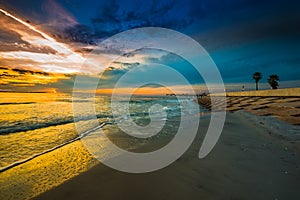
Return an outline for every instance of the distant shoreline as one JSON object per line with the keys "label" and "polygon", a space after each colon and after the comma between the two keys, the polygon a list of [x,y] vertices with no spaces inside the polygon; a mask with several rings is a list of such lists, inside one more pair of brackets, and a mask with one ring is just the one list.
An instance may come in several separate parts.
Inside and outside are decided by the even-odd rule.
{"label": "distant shoreline", "polygon": [[[226,92],[226,96],[230,96],[235,97],[233,96],[246,97],[281,97],[300,97],[300,88],[283,88],[285,89],[261,90],[244,91],[232,92]],[[215,94],[210,94],[210,96],[224,96],[224,93],[213,93]]]}
{"label": "distant shoreline", "polygon": [[[226,110],[230,112],[236,112],[234,111],[244,110],[247,112],[261,116],[275,116],[282,121],[295,125],[300,125],[300,88],[293,88],[289,89],[265,90],[252,91],[236,92],[209,94],[209,96],[203,96],[198,98],[198,103],[209,110],[213,107],[211,103],[212,99],[213,99],[220,104],[215,106],[226,106]],[[226,103],[225,100],[225,94],[226,96]]]}

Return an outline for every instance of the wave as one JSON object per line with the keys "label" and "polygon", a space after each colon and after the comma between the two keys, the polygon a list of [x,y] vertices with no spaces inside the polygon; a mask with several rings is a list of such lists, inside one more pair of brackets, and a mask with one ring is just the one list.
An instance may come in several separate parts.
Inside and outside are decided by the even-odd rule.
{"label": "wave", "polygon": [[0,169],[0,173],[17,166],[27,162],[35,158],[53,151],[62,147],[66,145],[74,142],[81,139],[86,136],[95,131],[109,124],[114,124],[111,122],[104,122],[100,124],[100,125],[93,128],[87,131],[86,131],[77,137],[74,138],[68,141],[56,146],[42,152],[37,154],[35,154],[23,160],[15,162],[11,164]]}
{"label": "wave", "polygon": [[[71,116],[66,119],[59,119],[55,121],[46,122],[33,124],[29,124],[25,122],[26,123],[22,123],[16,122],[19,124],[12,124],[8,126],[3,126],[1,125],[0,131],[0,135],[5,135],[13,133],[29,131],[38,129],[45,128],[53,126],[63,125],[80,121],[85,121],[89,120],[94,119],[94,116],[89,116],[81,117],[77,119],[74,119],[73,116]],[[107,119],[108,118],[112,118],[112,116],[111,115],[107,115],[99,114],[95,116],[99,119],[103,118]]]}
{"label": "wave", "polygon": [[[52,121],[35,123],[30,121],[25,122],[21,122],[17,121],[13,123],[5,122],[0,122],[0,135],[5,135],[20,132],[30,131],[38,129],[45,128],[53,126],[63,125],[80,121],[85,121],[90,120],[95,118],[95,117],[96,116],[90,115],[91,116],[81,116],[75,117],[71,116],[61,119],[56,119]],[[108,119],[111,121],[118,120],[121,118],[126,118],[131,117],[135,118],[142,117],[146,117],[150,116],[148,112],[137,112],[133,113],[129,113],[128,115],[124,116],[114,116],[110,114],[100,114],[96,115],[97,119],[103,119],[107,120]],[[176,116],[180,115],[180,110],[177,109],[179,108],[173,107],[175,108],[171,107],[166,109],[168,116]],[[177,110],[179,111],[177,112],[173,112]],[[2,125],[4,124],[10,124],[8,125]]]}
{"label": "wave", "polygon": [[13,105],[26,104],[34,104],[37,102],[2,102],[4,103],[0,103],[0,105]]}
{"label": "wave", "polygon": [[27,131],[44,128],[53,126],[62,125],[70,123],[73,123],[74,121],[73,119],[69,119],[67,120],[57,121],[53,121],[45,123],[41,123],[33,124],[29,125],[25,123],[24,124],[20,126],[21,125],[15,126],[17,125],[13,124],[9,126],[4,127],[2,126],[0,130],[0,135],[4,135],[18,132],[22,132]]}
{"label": "wave", "polygon": [[[2,105],[17,105],[28,104],[32,104],[41,103],[37,101],[35,102],[4,102],[0,103],[0,107]],[[72,100],[68,99],[58,99],[60,100],[56,100],[56,102],[60,102],[75,103],[80,103],[89,102],[93,102],[90,100],[74,100],[70,99]]]}

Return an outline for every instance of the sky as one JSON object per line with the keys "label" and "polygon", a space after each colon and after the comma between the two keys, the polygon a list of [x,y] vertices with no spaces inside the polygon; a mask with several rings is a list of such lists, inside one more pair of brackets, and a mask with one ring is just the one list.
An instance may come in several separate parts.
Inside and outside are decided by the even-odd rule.
{"label": "sky", "polygon": [[[197,72],[190,63],[174,53],[161,50],[146,48],[153,42],[150,37],[139,39],[145,47],[129,54],[119,45],[112,42],[105,44],[107,40],[116,34],[136,28],[147,27],[159,27],[171,29],[187,35],[203,46],[216,64],[224,82],[227,90],[240,90],[243,84],[250,91],[255,85],[251,75],[257,71],[262,72],[261,89],[269,88],[267,81],[268,75],[277,74],[280,78],[280,88],[287,87],[300,87],[300,3],[296,0],[173,0],[160,1],[116,0],[97,1],[87,0],[38,0],[24,1],[20,0],[8,1],[0,0],[0,91],[17,91],[32,92],[37,91],[54,92],[71,92],[77,76],[85,77],[82,90],[89,90],[89,86],[101,76],[98,92],[110,93],[122,76],[134,69],[140,69],[125,80],[121,90],[126,93],[126,88],[131,88],[148,77],[159,77],[174,87],[185,90],[181,81],[170,77],[159,64],[168,66],[182,74],[197,91],[205,90],[205,84],[202,77]],[[148,83],[144,88],[144,93],[167,92],[157,85]],[[136,39],[134,35],[127,35],[124,41],[130,41]],[[113,58],[118,58],[111,63],[103,64]],[[97,52],[92,49],[99,48]],[[93,60],[89,59],[92,54]]]}

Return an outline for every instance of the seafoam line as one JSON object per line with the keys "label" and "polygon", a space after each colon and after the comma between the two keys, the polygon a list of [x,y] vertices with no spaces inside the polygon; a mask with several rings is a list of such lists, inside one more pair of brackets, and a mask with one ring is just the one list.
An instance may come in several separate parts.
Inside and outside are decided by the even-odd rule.
{"label": "seafoam line", "polygon": [[113,122],[104,122],[98,126],[95,127],[83,133],[77,137],[66,142],[56,146],[50,149],[49,149],[37,154],[35,154],[23,160],[15,162],[14,163],[0,169],[0,173],[17,166],[27,162],[35,158],[53,151],[62,147],[66,145],[74,142],[81,139],[86,136],[95,131],[109,124],[113,124]]}

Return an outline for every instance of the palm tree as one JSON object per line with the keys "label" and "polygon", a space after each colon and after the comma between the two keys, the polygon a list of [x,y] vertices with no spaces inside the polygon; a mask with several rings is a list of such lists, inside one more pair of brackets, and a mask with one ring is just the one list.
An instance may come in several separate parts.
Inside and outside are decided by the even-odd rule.
{"label": "palm tree", "polygon": [[258,90],[258,83],[261,78],[262,78],[262,74],[259,72],[255,72],[253,75],[253,79],[255,80],[256,86],[256,90]]}
{"label": "palm tree", "polygon": [[271,75],[270,75],[268,79],[268,83],[269,83],[272,89],[277,89],[279,85],[278,83],[279,79],[279,76],[275,74]]}

